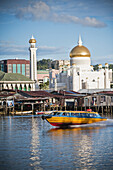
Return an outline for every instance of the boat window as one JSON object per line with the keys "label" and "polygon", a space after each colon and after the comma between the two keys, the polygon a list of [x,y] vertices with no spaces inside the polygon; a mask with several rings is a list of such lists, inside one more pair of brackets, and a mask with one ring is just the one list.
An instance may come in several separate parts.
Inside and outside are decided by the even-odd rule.
{"label": "boat window", "polygon": [[52,114],[53,116],[61,114],[61,112],[53,112]]}
{"label": "boat window", "polygon": [[75,113],[71,113],[71,116],[75,116]]}
{"label": "boat window", "polygon": [[86,117],[86,114],[84,113],[80,113],[80,117]]}
{"label": "boat window", "polygon": [[87,116],[85,117],[89,117],[89,113],[84,114]]}
{"label": "boat window", "polygon": [[97,117],[97,114],[93,114],[93,117]]}
{"label": "boat window", "polygon": [[52,115],[56,115],[57,113],[58,112],[53,112]]}
{"label": "boat window", "polygon": [[75,113],[75,116],[79,117],[79,113]]}
{"label": "boat window", "polygon": [[67,116],[70,116],[70,114],[71,113],[67,112]]}
{"label": "boat window", "polygon": [[94,115],[93,114],[89,114],[89,117],[94,117]]}
{"label": "boat window", "polygon": [[62,116],[66,116],[66,114],[67,113],[63,112]]}
{"label": "boat window", "polygon": [[72,111],[71,116],[74,116],[79,117],[79,113],[73,113]]}
{"label": "boat window", "polygon": [[101,117],[98,113],[97,116],[97,117]]}
{"label": "boat window", "polygon": [[63,112],[62,116],[69,116],[71,114],[68,112]]}

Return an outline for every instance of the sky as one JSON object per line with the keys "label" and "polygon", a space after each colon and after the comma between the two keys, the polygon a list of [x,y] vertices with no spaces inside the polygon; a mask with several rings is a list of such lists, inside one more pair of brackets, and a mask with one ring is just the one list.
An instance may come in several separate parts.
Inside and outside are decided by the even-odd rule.
{"label": "sky", "polygon": [[32,36],[32,34],[37,41],[36,45],[37,47],[37,60],[45,59],[60,60],[68,60],[70,59],[69,55],[71,50],[76,46],[78,41],[79,36],[80,34],[84,45],[88,48],[91,54],[91,65],[100,64],[104,65],[106,62],[113,65],[113,0],[31,0],[1,0],[0,3],[0,60],[9,59],[16,59],[14,58],[23,59],[29,59],[29,41]]}

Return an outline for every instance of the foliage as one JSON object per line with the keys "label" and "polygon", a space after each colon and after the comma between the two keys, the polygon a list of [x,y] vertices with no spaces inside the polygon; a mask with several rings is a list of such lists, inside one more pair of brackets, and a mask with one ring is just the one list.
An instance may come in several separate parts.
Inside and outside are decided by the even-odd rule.
{"label": "foliage", "polygon": [[[94,69],[94,70],[98,70],[98,63],[97,65],[93,65]],[[109,64],[109,69],[112,69],[113,71],[113,64]],[[105,68],[105,66],[101,67],[104,68]]]}
{"label": "foliage", "polygon": [[93,65],[94,70],[98,70],[98,63],[97,65]]}
{"label": "foliage", "polygon": [[109,68],[113,70],[113,64],[109,64]]}
{"label": "foliage", "polygon": [[44,70],[49,69],[49,63],[53,60],[49,59],[42,59],[41,61],[40,59],[37,63],[37,69],[40,70]]}
{"label": "foliage", "polygon": [[47,90],[49,89],[49,81],[48,81],[44,83],[42,83],[38,86],[40,86],[40,89]]}

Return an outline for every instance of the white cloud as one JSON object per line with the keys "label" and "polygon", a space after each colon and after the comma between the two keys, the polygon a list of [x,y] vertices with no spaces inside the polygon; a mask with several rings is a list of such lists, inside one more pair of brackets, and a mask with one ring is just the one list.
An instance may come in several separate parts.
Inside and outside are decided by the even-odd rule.
{"label": "white cloud", "polygon": [[17,45],[12,43],[13,42],[10,42],[6,41],[8,42],[2,41],[0,41],[0,55],[18,55],[18,54],[22,55],[20,54],[25,55],[27,54],[27,51],[28,47],[24,46]]}
{"label": "white cloud", "polygon": [[89,17],[89,16],[84,18],[80,18],[76,16],[72,15],[68,15],[63,13],[62,15],[62,13],[58,14],[57,12],[53,12],[52,8],[44,2],[40,1],[41,2],[36,2],[27,6],[28,7],[23,7],[22,9],[22,7],[17,10],[15,16],[16,14],[16,17],[20,19],[37,20],[45,20],[54,22],[71,23],[80,24],[84,26],[95,27],[105,27],[106,25],[106,24],[100,21],[93,17],[94,18]]}
{"label": "white cloud", "polygon": [[[0,56],[6,55],[9,56],[13,55],[11,56],[13,57],[14,55],[14,58],[19,55],[22,56],[20,55],[27,57],[29,56],[28,46],[19,45],[17,44],[13,44],[14,42],[13,43],[11,42],[0,41]],[[39,54],[36,54],[42,56],[57,54],[62,54],[67,53],[66,48],[61,47],[47,46],[39,46],[37,52]]]}
{"label": "white cloud", "polygon": [[105,27],[106,25],[106,24],[97,20],[96,19],[96,18],[85,17],[83,21],[83,19],[80,21],[82,25],[96,27]]}
{"label": "white cloud", "polygon": [[32,5],[28,5],[27,7],[21,8],[17,11],[16,16],[18,18],[33,19],[33,20],[44,19],[48,18],[50,11],[50,7],[45,3],[40,1],[40,2],[33,3]]}
{"label": "white cloud", "polygon": [[105,63],[112,64],[113,64],[113,59],[112,61],[113,57],[113,54],[109,54],[109,55],[106,56],[108,57],[104,56],[100,56],[96,57],[98,56],[92,58],[92,64],[94,65],[98,64],[102,64],[104,67]]}

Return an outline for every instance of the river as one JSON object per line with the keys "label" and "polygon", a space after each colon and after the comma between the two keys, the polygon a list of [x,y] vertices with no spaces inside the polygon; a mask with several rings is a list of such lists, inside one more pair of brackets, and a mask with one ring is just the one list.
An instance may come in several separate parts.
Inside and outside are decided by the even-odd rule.
{"label": "river", "polygon": [[1,116],[0,119],[0,169],[3,170],[34,170],[57,170],[68,169],[72,170],[79,169],[85,170],[89,169],[98,170],[98,169],[103,170],[109,169],[109,170],[113,169],[113,119],[108,119],[105,123],[103,122],[95,124],[92,126],[88,125],[80,126],[73,128],[62,129],[53,127],[47,122],[36,116]]}

